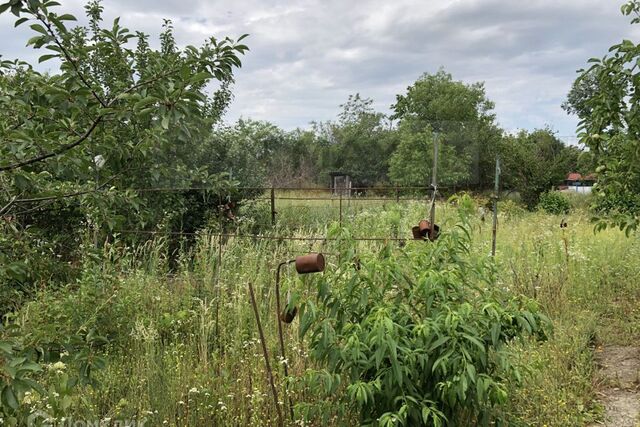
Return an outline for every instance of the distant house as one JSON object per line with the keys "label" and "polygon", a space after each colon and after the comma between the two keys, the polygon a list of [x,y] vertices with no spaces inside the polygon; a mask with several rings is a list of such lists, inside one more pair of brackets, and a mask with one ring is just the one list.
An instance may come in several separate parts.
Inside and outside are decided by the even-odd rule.
{"label": "distant house", "polygon": [[580,173],[574,172],[568,174],[564,181],[563,185],[558,186],[560,191],[569,192],[574,192],[583,194],[587,194],[591,193],[592,188],[595,182],[596,182],[596,178],[594,174],[589,174],[583,177]]}
{"label": "distant house", "polygon": [[330,172],[329,175],[331,180],[330,187],[333,195],[340,195],[348,197],[351,195],[352,183],[351,177],[348,173],[342,172]]}

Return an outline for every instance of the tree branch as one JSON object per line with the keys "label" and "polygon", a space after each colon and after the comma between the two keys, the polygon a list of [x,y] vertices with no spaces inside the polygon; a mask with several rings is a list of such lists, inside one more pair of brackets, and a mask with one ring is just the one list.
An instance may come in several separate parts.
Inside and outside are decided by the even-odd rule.
{"label": "tree branch", "polygon": [[57,36],[57,35],[53,30],[50,23],[44,19],[42,15],[38,13],[37,15],[38,19],[47,29],[47,30],[53,38],[56,44],[62,52],[66,60],[71,64],[75,71],[78,76],[85,86],[89,89],[96,100],[105,108],[107,107],[107,103],[103,101],[101,97],[96,93],[92,85],[88,82],[84,76],[80,71],[77,64],[71,57],[68,51],[60,41]]}
{"label": "tree branch", "polygon": [[[54,157],[63,153],[79,145],[87,139],[93,132],[100,122],[104,120],[105,116],[109,113],[102,113],[92,123],[88,129],[75,141],[65,145],[49,153],[35,157],[30,159],[5,166],[0,166],[0,172],[2,172],[16,169]],[[120,96],[127,94],[146,85],[151,84],[178,71],[176,69],[160,74],[148,80],[136,84],[121,92],[103,107],[106,109],[110,108]]]}
{"label": "tree branch", "polygon": [[103,119],[104,115],[99,115],[93,122],[84,134],[74,142],[64,145],[49,153],[42,155],[20,162],[6,166],[0,167],[0,172],[8,171],[19,168],[51,158],[59,155],[79,145],[88,138]]}
{"label": "tree branch", "polygon": [[0,215],[4,214],[15,202],[17,200],[17,196],[15,196],[11,198],[11,199],[4,207],[0,208]]}

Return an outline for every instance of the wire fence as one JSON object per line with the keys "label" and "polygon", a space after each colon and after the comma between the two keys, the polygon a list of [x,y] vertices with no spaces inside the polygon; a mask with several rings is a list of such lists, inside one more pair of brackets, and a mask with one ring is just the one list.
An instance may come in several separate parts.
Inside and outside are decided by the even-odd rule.
{"label": "wire fence", "polygon": [[[225,189],[211,186],[181,187],[164,187],[117,189],[115,191],[127,191],[141,194],[148,193],[185,193],[190,192],[211,193],[218,203],[215,214],[219,217],[219,232],[204,228],[198,231],[133,229],[114,229],[109,234],[115,235],[134,235],[154,237],[158,236],[175,237],[213,237],[221,239],[248,239],[259,240],[325,242],[335,241],[340,239],[323,236],[299,236],[264,233],[258,234],[235,232],[226,232],[223,222],[232,223],[236,220],[232,211],[244,203],[254,201],[268,202],[272,229],[277,232],[282,232],[283,228],[275,228],[278,223],[279,209],[308,209],[329,208],[337,210],[335,218],[342,227],[345,220],[345,211],[351,209],[353,204],[371,202],[396,203],[425,202],[425,217],[435,195],[442,197],[441,191],[458,190],[454,187],[413,186],[386,186],[337,188],[274,186],[249,186],[233,187]],[[103,186],[93,191],[89,190],[54,196],[33,197],[28,199],[18,199],[17,202],[28,204],[80,197],[93,192],[105,191]],[[388,236],[354,236],[349,239],[358,242],[403,242],[413,239],[412,235],[405,237],[393,232]],[[309,202],[309,204],[298,204],[294,202]]]}

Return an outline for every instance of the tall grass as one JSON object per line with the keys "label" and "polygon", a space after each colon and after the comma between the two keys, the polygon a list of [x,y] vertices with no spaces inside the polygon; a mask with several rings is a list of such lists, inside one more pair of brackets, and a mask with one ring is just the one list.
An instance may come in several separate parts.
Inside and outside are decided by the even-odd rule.
{"label": "tall grass", "polygon": [[[192,248],[182,253],[177,268],[170,269],[167,241],[161,237],[133,250],[116,241],[104,248],[103,265],[88,262],[80,281],[58,290],[43,289],[19,314],[19,324],[34,344],[77,332],[78,328],[96,328],[110,340],[101,351],[108,359],[106,368],[97,372],[98,387],[85,386],[72,397],[65,414],[80,419],[148,419],[148,425],[194,426],[229,425],[273,425],[276,415],[268,385],[254,317],[248,300],[247,283],[254,285],[271,358],[283,413],[287,414],[282,363],[278,355],[273,269],[278,263],[311,251],[338,254],[337,242],[232,238],[222,240],[203,233]],[[591,380],[591,345],[630,343],[639,337],[640,242],[611,229],[594,236],[587,215],[579,211],[568,217],[569,228],[559,228],[560,218],[540,213],[500,214],[496,264],[498,286],[537,299],[554,322],[554,330],[545,343],[523,340],[512,342],[513,363],[523,367],[524,375],[520,383],[508,384],[509,402],[502,410],[516,425],[581,425],[599,416]],[[343,202],[343,220],[357,237],[411,237],[411,227],[427,215],[427,205],[420,202]],[[338,220],[336,202],[294,202],[278,206],[278,222],[274,235],[302,236],[324,236],[330,223]],[[290,376],[301,377],[312,367],[305,342],[298,338],[298,321],[284,328]],[[491,243],[491,225],[477,218],[474,222],[472,251],[475,257],[488,257]],[[310,289],[314,276],[300,277],[291,268],[283,273],[283,296],[289,288]],[[453,226],[453,206],[439,203],[436,217],[444,230]],[[293,402],[314,402],[317,390],[289,387]],[[37,395],[29,399],[31,408],[49,411],[49,396]],[[241,218],[239,228],[266,231],[265,225],[247,217]],[[359,252],[378,252],[380,242],[358,242]],[[55,384],[59,373],[50,371],[43,374],[44,384]],[[262,203],[251,208],[262,213],[262,221],[270,220]],[[329,254],[327,270],[342,261]],[[353,424],[353,419],[333,420],[333,424]]]}

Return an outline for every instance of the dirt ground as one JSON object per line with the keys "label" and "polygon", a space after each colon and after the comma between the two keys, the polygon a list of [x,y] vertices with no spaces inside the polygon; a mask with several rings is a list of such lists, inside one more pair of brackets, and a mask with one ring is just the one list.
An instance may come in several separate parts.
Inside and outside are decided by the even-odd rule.
{"label": "dirt ground", "polygon": [[597,375],[600,385],[600,399],[606,410],[604,422],[592,426],[601,425],[613,427],[635,427],[640,426],[640,393],[639,389],[640,381],[640,347],[624,346],[609,346],[596,349],[595,354],[596,361],[600,369]]}

